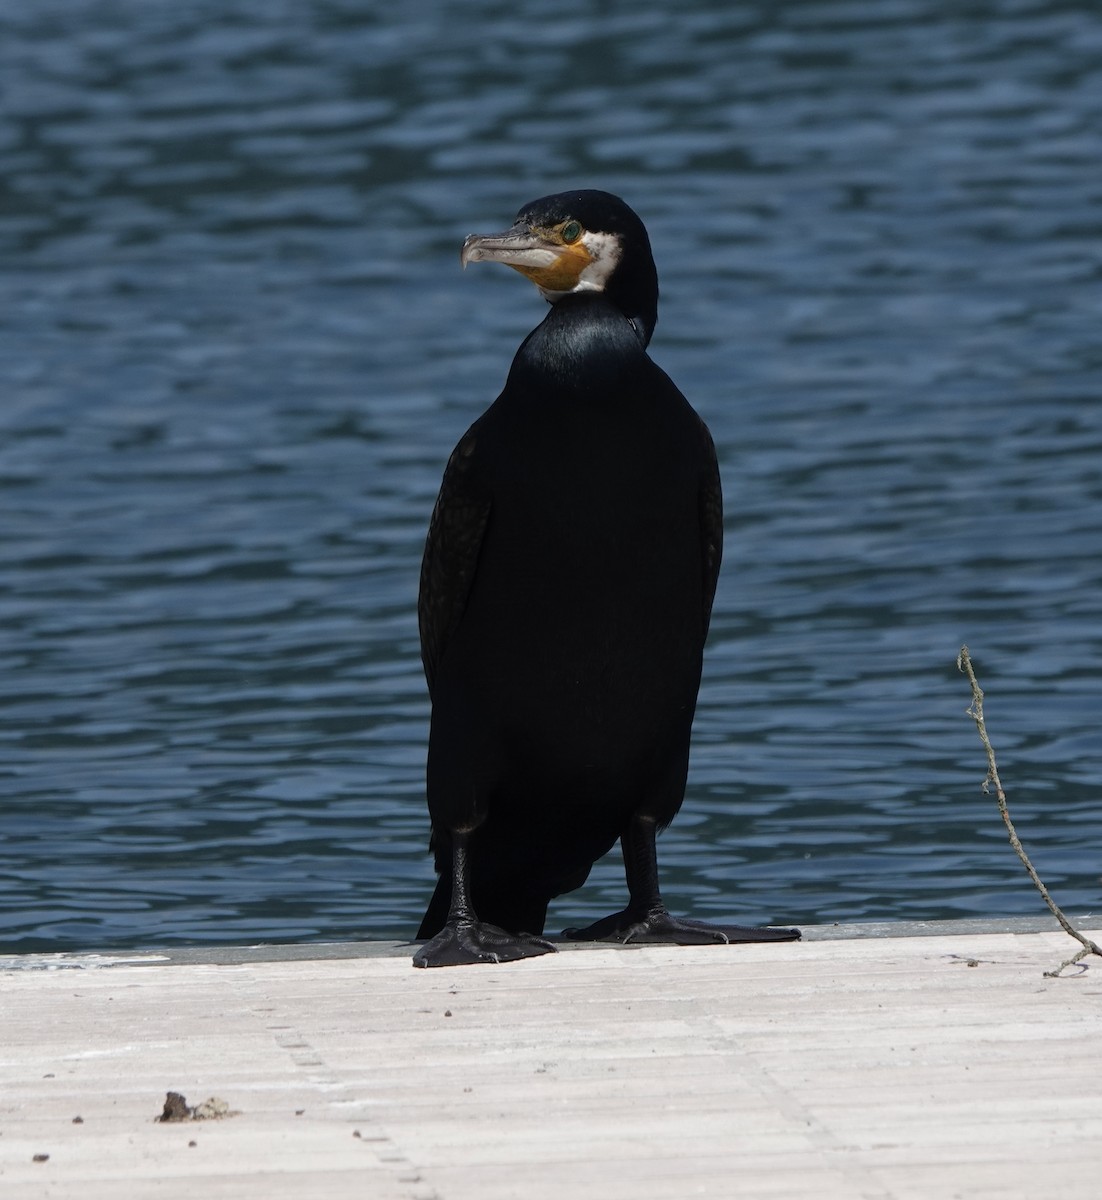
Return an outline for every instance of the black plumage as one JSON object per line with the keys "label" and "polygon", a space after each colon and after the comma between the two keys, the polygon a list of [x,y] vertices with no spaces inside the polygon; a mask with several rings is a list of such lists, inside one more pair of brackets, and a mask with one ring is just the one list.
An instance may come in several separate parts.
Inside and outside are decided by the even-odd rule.
{"label": "black plumage", "polygon": [[657,278],[645,228],[626,203],[604,192],[582,191],[550,196],[526,205],[507,234],[467,238],[462,261],[503,261],[530,277],[553,304],[545,319],[521,344],[500,397],[463,437],[449,460],[430,525],[422,568],[419,613],[423,658],[432,707],[426,786],[439,881],[418,935],[430,939],[413,958],[421,966],[519,958],[553,949],[541,935],[550,899],[583,884],[593,863],[622,839],[629,890],[628,908],[568,937],[687,942],[791,939],[798,931],[710,926],[678,920],[666,913],[658,889],[654,839],[682,805],[702,656],[722,553],[722,502],[716,454],[707,427],[646,351],[657,316]]}

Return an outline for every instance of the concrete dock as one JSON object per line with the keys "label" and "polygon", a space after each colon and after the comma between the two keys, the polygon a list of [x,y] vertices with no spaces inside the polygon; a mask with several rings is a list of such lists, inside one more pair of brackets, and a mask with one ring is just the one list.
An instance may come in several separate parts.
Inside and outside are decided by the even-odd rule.
{"label": "concrete dock", "polygon": [[[7,1200],[221,1200],[377,1200],[676,1200],[696,1196],[774,1200],[1005,1200],[1015,1197],[1097,1200],[1102,1194],[1102,959],[1089,959],[1059,980],[1043,976],[1078,948],[1066,935],[1012,923],[902,929],[891,926],[809,930],[804,943],[704,948],[576,948],[515,964],[417,971],[406,947],[370,944],[0,958],[0,1195]],[[180,1092],[192,1108],[213,1097],[234,1115],[158,1123],[168,1091]],[[1082,925],[1098,942],[1102,924]]]}

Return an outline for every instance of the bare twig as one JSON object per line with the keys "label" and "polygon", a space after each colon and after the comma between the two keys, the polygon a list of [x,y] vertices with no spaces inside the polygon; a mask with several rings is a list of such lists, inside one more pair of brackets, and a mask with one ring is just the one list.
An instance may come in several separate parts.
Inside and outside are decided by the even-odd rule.
{"label": "bare twig", "polygon": [[979,685],[973,668],[967,645],[961,647],[957,660],[958,669],[967,674],[972,690],[972,702],[967,712],[974,720],[987,755],[988,771],[983,786],[984,793],[989,793],[990,785],[994,786],[999,810],[1008,832],[1011,844],[1045,902],[1065,932],[1079,942],[1084,948],[1053,971],[1043,973],[1048,977],[1058,977],[1064,969],[1075,964],[1090,954],[1102,956],[1102,948],[1076,930],[1051,897],[1044,883],[1040,878],[1021,844],[1009,814],[1004,791],[1000,780],[994,752],[986,730],[983,712],[983,692]]}

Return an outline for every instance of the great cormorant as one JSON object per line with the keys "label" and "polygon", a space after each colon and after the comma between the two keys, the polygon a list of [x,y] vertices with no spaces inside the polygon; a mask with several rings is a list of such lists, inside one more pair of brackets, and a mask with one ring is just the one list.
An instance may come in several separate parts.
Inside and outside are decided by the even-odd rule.
{"label": "great cormorant", "polygon": [[432,705],[426,790],[439,880],[417,937],[429,939],[413,957],[417,967],[514,960],[554,950],[542,934],[549,900],[583,885],[595,861],[621,839],[630,901],[624,910],[564,935],[573,939],[681,943],[794,940],[799,930],[710,925],[671,917],[660,897],[654,838],[682,806],[704,646],[722,551],[722,501],[716,454],[707,426],[646,352],[657,318],[658,279],[645,226],[622,200],[606,192],[582,189],[527,203],[507,233],[466,238],[460,260],[504,262],[532,280],[552,306],[544,321],[522,342],[499,398],[462,438],[449,459],[431,521],[423,561],[418,609],[423,659]]}

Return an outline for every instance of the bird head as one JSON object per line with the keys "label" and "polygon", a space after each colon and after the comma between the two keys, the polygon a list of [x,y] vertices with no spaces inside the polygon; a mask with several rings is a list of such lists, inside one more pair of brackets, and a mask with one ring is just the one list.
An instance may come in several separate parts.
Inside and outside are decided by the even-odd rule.
{"label": "bird head", "polygon": [[645,225],[631,208],[618,197],[596,189],[551,194],[523,206],[510,229],[500,234],[467,236],[462,248],[461,263],[492,261],[506,263],[533,281],[550,304],[570,295],[588,292],[602,293],[625,314],[645,346],[649,341],[657,319],[658,278]]}

